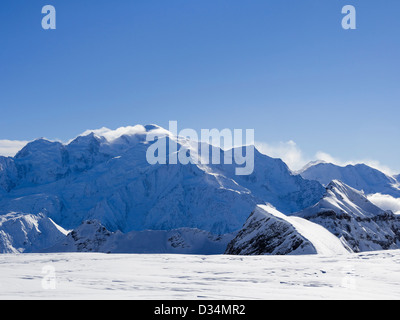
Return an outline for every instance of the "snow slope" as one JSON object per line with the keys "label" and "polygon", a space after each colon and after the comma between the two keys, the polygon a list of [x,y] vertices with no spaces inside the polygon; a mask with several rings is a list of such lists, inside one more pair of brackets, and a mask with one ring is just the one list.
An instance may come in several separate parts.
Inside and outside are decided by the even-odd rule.
{"label": "snow slope", "polygon": [[289,217],[281,213],[271,206],[259,205],[248,219],[243,227],[232,241],[227,247],[226,254],[245,255],[259,255],[263,254],[280,255],[314,254],[331,255],[344,254],[348,253],[339,239],[322,227],[304,219],[297,217]]}
{"label": "snow slope", "polygon": [[37,215],[16,213],[8,213],[10,214],[0,216],[0,253],[16,253],[37,252],[52,245],[66,237],[67,231],[57,225],[49,218],[42,214]]}
{"label": "snow slope", "polygon": [[356,190],[337,180],[333,180],[327,187],[325,196],[316,204],[294,215],[316,223],[322,226],[334,234],[338,237],[355,252],[388,249],[398,249],[400,245],[400,217],[389,211],[384,211],[369,201],[362,192]]}
{"label": "snow slope", "polygon": [[17,178],[18,172],[13,159],[12,158],[4,157],[0,156],[0,196],[5,193],[8,192],[14,188]]}
{"label": "snow slope", "polygon": [[286,164],[280,159],[275,159],[262,154],[256,148],[254,152],[255,157],[254,162],[255,167],[253,173],[249,175],[239,176],[234,175],[234,165],[219,165],[211,167],[216,171],[220,171],[226,176],[234,180],[240,185],[250,190],[253,195],[267,203],[271,204],[280,211],[286,214],[297,212],[299,208],[305,208],[317,202],[324,193],[324,189],[321,184],[315,182],[317,181],[303,179],[299,174],[293,174]]}
{"label": "snow slope", "polygon": [[329,163],[321,162],[315,162],[317,163],[307,165],[304,169],[299,172],[303,178],[317,181],[326,186],[333,180],[339,180],[351,187],[364,192],[367,194],[374,194],[378,193],[391,195],[396,198],[400,198],[400,186],[394,177],[389,176],[378,170],[370,167],[364,164],[350,165],[343,167]]}
{"label": "snow slope", "polygon": [[168,300],[213,300],[293,299],[342,300],[400,299],[400,250],[325,257],[320,255],[300,256],[229,256],[225,255],[209,256],[181,255],[114,255],[87,253],[0,255],[0,299],[90,299],[115,299]]}

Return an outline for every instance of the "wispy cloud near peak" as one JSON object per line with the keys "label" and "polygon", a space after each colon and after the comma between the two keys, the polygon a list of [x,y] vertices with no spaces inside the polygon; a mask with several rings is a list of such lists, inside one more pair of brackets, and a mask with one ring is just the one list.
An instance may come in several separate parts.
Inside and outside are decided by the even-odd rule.
{"label": "wispy cloud near peak", "polygon": [[29,141],[8,140],[7,140],[0,140],[0,156],[15,156],[17,152],[21,150]]}

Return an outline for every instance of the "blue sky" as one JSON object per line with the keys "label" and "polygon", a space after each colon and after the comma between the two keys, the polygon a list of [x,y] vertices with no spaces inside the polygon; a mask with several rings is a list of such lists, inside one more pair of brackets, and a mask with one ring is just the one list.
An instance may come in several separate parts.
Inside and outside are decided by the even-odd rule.
{"label": "blue sky", "polygon": [[[330,1],[312,0],[125,0],[108,1],[100,0],[45,0],[2,0],[0,4],[0,140],[31,140],[41,136],[66,141],[86,130],[107,127],[113,129],[123,126],[154,123],[167,127],[170,120],[177,120],[180,128],[232,128],[254,128],[256,140],[265,143],[273,154],[273,148],[300,153],[298,161],[312,160],[323,152],[339,161],[373,160],[400,173],[399,123],[400,109],[400,18],[400,2],[396,0],[334,0]],[[52,4],[57,9],[57,30],[41,29],[42,6]],[[349,3],[357,8],[357,30],[342,30],[342,7]]]}

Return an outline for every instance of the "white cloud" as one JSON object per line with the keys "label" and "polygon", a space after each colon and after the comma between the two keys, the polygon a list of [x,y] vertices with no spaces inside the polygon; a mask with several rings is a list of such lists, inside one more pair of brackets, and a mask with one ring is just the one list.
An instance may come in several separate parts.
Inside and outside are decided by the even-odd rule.
{"label": "white cloud", "polygon": [[301,150],[294,141],[291,140],[287,142],[281,142],[273,144],[270,144],[262,142],[256,142],[255,145],[258,150],[262,153],[271,157],[276,158],[280,158],[288,165],[290,169],[294,171],[299,170],[304,167],[307,163],[311,161],[311,159],[307,159]]}
{"label": "white cloud", "polygon": [[104,127],[100,129],[92,130],[86,130],[83,134],[82,132],[81,136],[85,136],[91,134],[89,133],[94,133],[96,136],[103,137],[108,141],[113,141],[119,138],[124,135],[129,135],[142,134],[146,133],[146,129],[141,125],[135,125],[137,126],[133,126],[121,127],[115,130],[107,129],[109,128]]}
{"label": "white cloud", "polygon": [[378,194],[367,195],[368,200],[375,204],[377,206],[385,210],[390,210],[394,212],[392,213],[399,214],[400,214],[400,198],[395,198],[389,195],[385,195],[378,193]]}
{"label": "white cloud", "polygon": [[[121,127],[114,130],[104,127],[99,129],[93,130],[87,130],[78,136],[86,136],[92,133],[99,137],[103,137],[109,142],[116,140],[122,136],[126,135],[127,136],[133,136],[139,134],[146,134],[150,132],[155,135],[168,135],[171,133],[167,130],[162,128],[155,125],[150,125],[148,130],[142,125],[131,126]],[[74,140],[75,138],[67,142],[67,144]]]}
{"label": "white cloud", "polygon": [[28,141],[5,140],[0,140],[0,156],[15,156],[17,152],[21,150],[28,142]]}
{"label": "white cloud", "polygon": [[301,149],[294,141],[291,140],[287,142],[280,142],[271,144],[263,142],[256,142],[255,145],[260,152],[271,157],[282,159],[289,167],[293,171],[297,171],[301,169],[311,161],[322,161],[340,166],[354,165],[362,163],[381,171],[388,175],[392,176],[397,173],[387,166],[383,165],[379,161],[370,159],[348,160],[340,159],[322,151],[318,151],[312,158],[304,154]]}

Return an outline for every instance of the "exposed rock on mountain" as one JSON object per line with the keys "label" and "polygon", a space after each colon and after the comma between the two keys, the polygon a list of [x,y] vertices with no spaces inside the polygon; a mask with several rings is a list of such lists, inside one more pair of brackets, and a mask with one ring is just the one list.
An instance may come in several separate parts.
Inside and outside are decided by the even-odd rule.
{"label": "exposed rock on mountain", "polygon": [[335,180],[328,185],[325,196],[315,205],[295,215],[309,220],[322,226],[337,236],[355,252],[376,250],[397,249],[400,245],[400,216],[394,214],[390,211],[385,211],[374,205],[365,197],[363,193],[352,188],[339,181]]}
{"label": "exposed rock on mountain", "polygon": [[281,213],[271,206],[259,205],[256,209],[250,216],[243,227],[229,244],[225,253],[236,255],[283,255],[314,254],[332,255],[333,254],[346,254],[348,252],[338,238],[322,227],[301,218],[293,217],[289,217]]}

